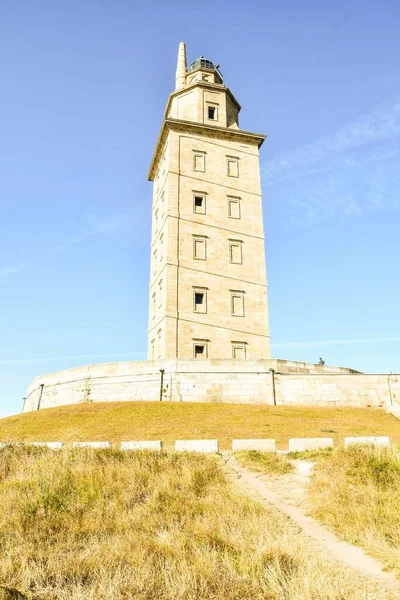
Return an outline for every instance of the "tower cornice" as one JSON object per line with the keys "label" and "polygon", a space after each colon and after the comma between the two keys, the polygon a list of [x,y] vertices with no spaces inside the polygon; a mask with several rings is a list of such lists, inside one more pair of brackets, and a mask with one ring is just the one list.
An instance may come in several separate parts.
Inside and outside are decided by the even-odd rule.
{"label": "tower cornice", "polygon": [[164,118],[156,144],[155,150],[152,159],[148,174],[148,180],[153,182],[161,156],[161,151],[164,146],[169,131],[183,132],[188,133],[193,133],[194,135],[211,137],[233,141],[238,141],[250,143],[256,143],[259,149],[267,136],[263,134],[243,130],[220,127],[184,120],[169,118]]}

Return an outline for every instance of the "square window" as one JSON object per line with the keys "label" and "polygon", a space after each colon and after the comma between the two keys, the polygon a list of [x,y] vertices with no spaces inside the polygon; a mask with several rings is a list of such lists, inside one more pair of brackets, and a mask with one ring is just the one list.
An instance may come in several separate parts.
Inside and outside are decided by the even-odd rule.
{"label": "square window", "polygon": [[241,219],[240,203],[240,199],[238,198],[236,199],[229,199],[228,202],[228,214],[229,218]]}
{"label": "square window", "polygon": [[200,312],[201,312],[204,306],[205,302],[205,297],[204,293],[198,292],[196,292],[195,295],[195,311]]}
{"label": "square window", "polygon": [[193,240],[193,258],[199,260],[206,260],[206,238],[194,237]]}
{"label": "square window", "polygon": [[235,359],[245,359],[246,357],[246,344],[238,344],[236,343],[232,345],[232,357]]}
{"label": "square window", "polygon": [[194,358],[208,358],[208,341],[210,340],[200,339],[194,339],[193,342],[193,354]]}
{"label": "square window", "polygon": [[197,313],[201,313],[205,314],[207,311],[207,298],[206,289],[194,289],[193,296],[193,311]]}
{"label": "square window", "polygon": [[239,159],[235,157],[227,157],[227,175],[233,177],[239,177]]}
{"label": "square window", "polygon": [[159,288],[159,306],[161,309],[162,305],[162,289],[163,283],[162,279],[161,279],[158,284]]}
{"label": "square window", "polygon": [[242,243],[239,241],[229,242],[229,257],[230,263],[238,264],[242,264]]}
{"label": "square window", "polygon": [[157,263],[156,265],[157,257],[157,248],[153,253],[153,273],[155,274],[157,271]]}
{"label": "square window", "polygon": [[212,106],[208,106],[207,108],[208,118],[210,120],[216,120],[217,118],[217,112],[216,107]]}
{"label": "square window", "polygon": [[203,152],[198,152],[194,151],[193,154],[193,170],[196,171],[205,172],[205,153]]}
{"label": "square window", "polygon": [[201,194],[195,193],[193,199],[193,211],[196,213],[205,214],[206,212],[206,199],[205,194]]}
{"label": "square window", "polygon": [[202,344],[195,344],[194,347],[194,357],[197,358],[201,358],[205,356],[205,346]]}
{"label": "square window", "polygon": [[231,296],[231,312],[232,316],[244,317],[244,298],[243,293],[238,292],[240,293],[232,293]]}
{"label": "square window", "polygon": [[159,329],[157,332],[158,342],[157,340],[158,352],[158,359],[161,359],[162,348],[161,345],[162,329]]}

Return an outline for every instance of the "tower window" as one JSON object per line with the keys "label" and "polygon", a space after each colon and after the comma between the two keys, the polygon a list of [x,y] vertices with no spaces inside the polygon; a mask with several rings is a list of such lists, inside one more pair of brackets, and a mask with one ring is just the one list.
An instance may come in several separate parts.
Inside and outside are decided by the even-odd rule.
{"label": "tower window", "polygon": [[240,201],[240,198],[228,198],[228,214],[229,218],[241,219]]}
{"label": "tower window", "polygon": [[230,263],[238,264],[242,264],[242,241],[238,240],[233,240],[229,242],[229,259]]}
{"label": "tower window", "polygon": [[205,152],[195,151],[193,151],[193,170],[196,171],[205,172],[205,166],[206,156]]}
{"label": "tower window", "polygon": [[205,346],[202,344],[195,344],[194,349],[194,357],[196,358],[200,358],[204,356],[205,354]]}
{"label": "tower window", "polygon": [[246,342],[232,342],[232,358],[235,359],[245,359],[247,354],[246,347],[247,346]]}
{"label": "tower window", "polygon": [[207,213],[206,212],[206,198],[204,193],[195,193],[193,197],[193,212],[203,214]]}
{"label": "tower window", "polygon": [[162,213],[161,217],[162,219],[164,215],[164,211],[165,205],[164,203],[165,199],[165,191],[163,191],[161,195],[161,201]]}
{"label": "tower window", "polygon": [[155,319],[156,307],[156,293],[153,293],[152,298],[152,317],[153,321]]}
{"label": "tower window", "polygon": [[161,345],[162,329],[160,328],[157,333],[158,339],[158,359],[161,359]]}
{"label": "tower window", "polygon": [[194,236],[193,241],[193,258],[199,260],[206,260],[206,237]]}
{"label": "tower window", "polygon": [[195,295],[195,307],[197,308],[204,305],[204,293],[196,292]]}
{"label": "tower window", "polygon": [[193,293],[193,311],[197,313],[201,313],[205,314],[207,311],[207,288],[194,288]]}
{"label": "tower window", "polygon": [[244,317],[244,291],[239,291],[231,290],[231,315],[233,316]]}
{"label": "tower window", "polygon": [[159,288],[159,306],[161,309],[162,303],[162,288],[163,282],[161,278],[158,284]]}
{"label": "tower window", "polygon": [[155,356],[155,339],[152,339],[151,342],[151,359],[154,360]]}
{"label": "tower window", "polygon": [[208,105],[207,108],[207,116],[209,120],[217,120],[217,107],[215,106]]}
{"label": "tower window", "polygon": [[239,177],[239,159],[236,157],[227,156],[227,175],[233,177]]}
{"label": "tower window", "polygon": [[208,342],[209,340],[198,339],[194,339],[193,342],[193,354],[194,358],[207,358],[208,356]]}
{"label": "tower window", "polygon": [[157,263],[156,265],[157,257],[157,249],[155,249],[153,253],[153,273],[155,274],[157,271]]}

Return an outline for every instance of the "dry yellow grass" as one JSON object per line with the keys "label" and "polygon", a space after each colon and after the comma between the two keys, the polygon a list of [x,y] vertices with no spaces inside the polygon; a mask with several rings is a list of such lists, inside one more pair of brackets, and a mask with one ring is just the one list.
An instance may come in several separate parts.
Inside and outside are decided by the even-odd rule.
{"label": "dry yellow grass", "polygon": [[347,448],[333,451],[330,456],[323,457],[318,460],[308,494],[309,502],[312,508],[312,514],[334,530],[340,536],[350,542],[361,546],[400,576],[400,451],[394,448],[355,445]]}
{"label": "dry yellow grass", "polygon": [[254,471],[270,475],[282,475],[290,473],[294,471],[294,468],[288,459],[286,455],[282,455],[271,452],[264,452],[252,450],[246,451],[235,452],[234,455],[240,464]]}
{"label": "dry yellow grass", "polygon": [[6,597],[36,600],[363,600],[389,600],[388,594],[367,595],[364,583],[357,577],[320,557],[304,538],[275,510],[266,511],[234,490],[219,468],[216,458],[198,455],[68,449],[56,452],[41,448],[8,447],[0,451],[0,508],[1,522],[0,545],[0,589],[19,590],[20,594]]}
{"label": "dry yellow grass", "polygon": [[87,403],[42,410],[10,417],[0,420],[0,441],[41,441],[108,440],[113,442],[138,439],[160,439],[170,445],[177,439],[219,438],[221,449],[231,449],[231,439],[250,438],[275,438],[279,449],[286,449],[289,437],[333,437],[336,444],[342,444],[344,436],[371,435],[389,435],[394,443],[400,443],[400,425],[396,418],[379,409],[291,407],[205,403],[112,402],[108,403]]}

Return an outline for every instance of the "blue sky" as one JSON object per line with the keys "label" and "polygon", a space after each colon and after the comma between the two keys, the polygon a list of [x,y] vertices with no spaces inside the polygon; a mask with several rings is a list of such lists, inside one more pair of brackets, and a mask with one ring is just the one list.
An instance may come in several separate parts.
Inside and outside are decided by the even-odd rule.
{"label": "blue sky", "polygon": [[219,64],[225,81],[242,105],[241,128],[268,134],[261,158],[273,357],[316,362],[321,355],[327,362],[370,372],[400,372],[399,264],[400,246],[400,4],[394,0],[322,2],[311,0],[188,3],[93,0],[79,1],[17,0],[0,4],[1,97],[0,142],[0,416],[19,412],[26,387],[34,375],[93,362],[146,358],[151,192],[146,176],[167,98],[174,86],[177,46],[184,35],[190,61],[202,55]]}

